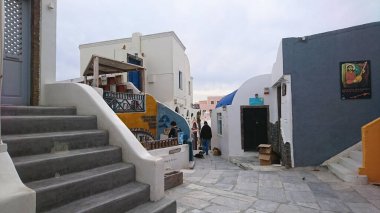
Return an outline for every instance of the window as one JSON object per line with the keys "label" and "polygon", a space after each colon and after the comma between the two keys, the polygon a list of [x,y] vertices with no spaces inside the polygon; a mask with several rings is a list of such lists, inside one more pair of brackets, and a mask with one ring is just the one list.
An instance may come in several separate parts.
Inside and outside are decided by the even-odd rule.
{"label": "window", "polygon": [[182,73],[183,72],[179,71],[179,89],[183,90],[181,89],[183,89],[182,80]]}
{"label": "window", "polygon": [[214,103],[214,101],[211,101],[212,106]]}
{"label": "window", "polygon": [[191,82],[189,80],[188,85],[188,95],[191,95]]}
{"label": "window", "polygon": [[222,113],[217,113],[217,133],[220,135],[222,135]]}

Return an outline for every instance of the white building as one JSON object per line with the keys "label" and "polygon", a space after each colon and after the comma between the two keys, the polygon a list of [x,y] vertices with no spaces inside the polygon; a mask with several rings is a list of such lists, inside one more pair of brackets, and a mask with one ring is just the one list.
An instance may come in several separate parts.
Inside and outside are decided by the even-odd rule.
{"label": "white building", "polygon": [[80,45],[81,76],[87,66],[92,55],[97,55],[121,61],[132,63],[134,59],[142,59],[142,64],[145,68],[145,74],[136,76],[124,75],[124,82],[130,81],[134,83],[136,87],[143,91],[154,96],[159,102],[163,103],[185,117],[189,117],[193,96],[193,84],[190,72],[190,66],[188,58],[185,52],[186,48],[174,32],[166,32],[143,36],[141,33],[133,33],[132,37],[114,40],[105,41]]}
{"label": "white building", "polygon": [[[256,76],[248,80],[236,91],[222,98],[216,109],[212,111],[212,128],[213,136],[211,146],[220,148],[222,153],[222,157],[227,159],[234,156],[242,156],[245,151],[256,151],[257,145],[264,143],[269,143],[269,131],[270,127],[269,123],[275,123],[278,119],[276,107],[277,103],[276,88],[272,88],[272,77],[269,73],[264,75]],[[250,104],[250,98],[254,98],[256,93],[263,100],[263,104],[254,106],[255,105]],[[259,136],[267,137],[266,139]]]}

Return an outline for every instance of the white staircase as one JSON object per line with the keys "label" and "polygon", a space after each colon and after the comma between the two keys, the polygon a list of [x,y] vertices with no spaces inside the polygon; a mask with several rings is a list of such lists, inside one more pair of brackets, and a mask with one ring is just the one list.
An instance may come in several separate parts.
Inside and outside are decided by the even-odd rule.
{"label": "white staircase", "polygon": [[368,184],[368,179],[366,175],[359,175],[358,172],[359,169],[362,165],[362,143],[360,142],[334,157],[324,163],[328,166],[330,171],[344,181],[357,184]]}

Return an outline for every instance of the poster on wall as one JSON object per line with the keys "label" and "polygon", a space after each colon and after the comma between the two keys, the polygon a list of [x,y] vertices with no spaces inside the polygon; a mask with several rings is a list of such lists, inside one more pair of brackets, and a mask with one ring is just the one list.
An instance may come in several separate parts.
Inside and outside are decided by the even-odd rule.
{"label": "poster on wall", "polygon": [[341,100],[354,99],[371,99],[371,85],[370,60],[365,60],[363,61],[340,62],[341,91]]}

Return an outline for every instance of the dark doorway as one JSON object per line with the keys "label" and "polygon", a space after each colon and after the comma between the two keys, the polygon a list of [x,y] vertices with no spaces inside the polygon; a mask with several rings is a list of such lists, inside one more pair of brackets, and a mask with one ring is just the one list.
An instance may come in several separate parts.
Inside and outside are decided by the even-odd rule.
{"label": "dark doorway", "polygon": [[259,144],[268,144],[268,114],[269,116],[268,110],[268,106],[241,106],[241,118],[242,144],[242,148],[246,151],[256,151]]}

